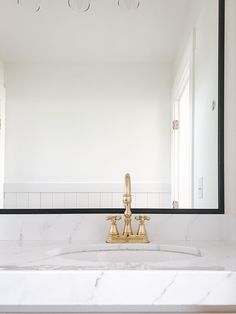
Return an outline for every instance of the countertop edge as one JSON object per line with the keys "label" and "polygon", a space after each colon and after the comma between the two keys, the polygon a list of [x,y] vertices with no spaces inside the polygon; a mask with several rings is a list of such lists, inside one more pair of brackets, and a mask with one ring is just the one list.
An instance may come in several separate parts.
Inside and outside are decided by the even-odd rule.
{"label": "countertop edge", "polygon": [[220,314],[229,313],[236,313],[236,305],[199,305],[194,305],[27,305],[8,305],[0,306],[0,313],[40,313],[42,312],[47,313],[97,313],[117,313],[121,312],[138,313],[171,313],[175,312],[184,313],[222,313]]}

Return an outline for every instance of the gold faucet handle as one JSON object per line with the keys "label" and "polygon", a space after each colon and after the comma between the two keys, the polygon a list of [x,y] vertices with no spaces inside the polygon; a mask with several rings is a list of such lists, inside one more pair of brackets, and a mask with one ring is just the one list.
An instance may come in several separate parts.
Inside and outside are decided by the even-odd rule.
{"label": "gold faucet handle", "polygon": [[111,224],[108,237],[107,242],[110,243],[112,242],[112,237],[117,236],[119,236],[119,233],[116,222],[121,219],[121,216],[109,216],[105,219],[108,221],[111,221]]}
{"label": "gold faucet handle", "polygon": [[150,217],[146,216],[136,216],[135,219],[139,221],[139,225],[137,233],[137,235],[143,237],[145,240],[145,242],[149,242],[146,229],[145,226],[145,221],[149,221],[150,219]]}
{"label": "gold faucet handle", "polygon": [[117,223],[115,222],[121,219],[121,216],[109,216],[107,217],[106,218],[107,221],[111,221],[113,223]]}
{"label": "gold faucet handle", "polygon": [[137,216],[134,218],[140,222],[140,223],[144,223],[145,221],[149,221],[150,219],[150,217],[146,216]]}

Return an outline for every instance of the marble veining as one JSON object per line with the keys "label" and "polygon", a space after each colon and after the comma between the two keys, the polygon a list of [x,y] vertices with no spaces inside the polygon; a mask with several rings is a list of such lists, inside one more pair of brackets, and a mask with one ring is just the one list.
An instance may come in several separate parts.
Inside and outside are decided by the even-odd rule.
{"label": "marble veining", "polygon": [[[106,215],[101,214],[89,215],[80,215],[1,215],[0,220],[0,240],[27,241],[56,241],[58,240],[71,242],[78,241],[84,241],[84,239],[90,242],[98,241],[103,242],[107,235],[109,226],[105,219]],[[150,215],[151,220],[147,227],[149,237],[151,241],[158,239],[158,241],[236,241],[236,215]]]}
{"label": "marble veining", "polygon": [[[236,242],[199,242],[179,241],[162,243],[138,244],[116,245],[101,243],[53,241],[44,242],[40,241],[0,241],[0,313],[23,311],[40,312],[70,311],[79,312],[131,312],[155,312],[168,310],[179,311],[187,306],[188,312],[208,310],[214,307],[218,310],[222,307],[236,312]],[[114,252],[128,254],[130,262],[117,260],[114,254],[114,260],[99,259],[91,260],[89,253],[83,261],[79,255],[75,258],[65,258],[67,254],[78,254],[78,252],[94,252],[98,254],[110,252],[112,257]],[[148,261],[132,261],[132,255],[138,252],[164,254],[164,259]]]}
{"label": "marble veining", "polygon": [[177,217],[173,215],[155,217],[150,225],[149,232],[151,243],[143,245],[114,245],[104,243],[108,226],[102,214],[88,219],[86,215],[82,217],[62,216],[57,215],[52,217],[39,216],[31,218],[19,216],[10,223],[9,218],[1,217],[0,222],[0,235],[4,240],[0,240],[0,312],[71,312],[137,312],[180,311],[184,310],[189,312],[222,310],[236,311],[236,257],[235,226],[234,219],[228,224],[227,219],[219,217],[213,217],[212,227],[210,228],[210,219],[196,215],[191,217]]}
{"label": "marble veining", "polygon": [[160,295],[155,298],[152,303],[153,305],[157,303],[165,294],[175,282],[176,278],[178,274],[177,272],[176,272],[173,277],[173,278],[167,285],[163,290]]}
{"label": "marble veining", "polygon": [[34,271],[6,273],[1,271],[0,296],[0,311],[15,305],[22,307],[30,305],[66,306],[93,306],[114,306],[118,305],[126,306],[135,305],[140,306],[144,305],[148,306],[169,305],[236,305],[236,274],[228,272],[182,271],[134,271],[108,271],[69,271],[71,272],[59,271],[35,272]]}

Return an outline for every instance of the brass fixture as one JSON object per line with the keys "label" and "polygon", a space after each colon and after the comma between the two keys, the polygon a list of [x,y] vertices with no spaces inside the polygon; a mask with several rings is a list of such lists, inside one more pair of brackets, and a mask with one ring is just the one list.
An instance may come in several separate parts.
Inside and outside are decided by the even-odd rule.
{"label": "brass fixture", "polygon": [[111,225],[108,237],[106,242],[109,243],[149,243],[149,242],[145,226],[145,221],[149,221],[151,219],[146,216],[136,216],[135,218],[139,223],[137,234],[133,234],[132,227],[132,216],[131,205],[132,201],[131,190],[131,182],[130,175],[126,173],[125,178],[125,193],[123,196],[123,202],[125,206],[124,217],[124,227],[123,232],[120,236],[117,226],[117,221],[121,219],[121,216],[108,216],[106,220],[111,221]]}
{"label": "brass fixture", "polygon": [[119,233],[117,228],[116,221],[120,220],[121,218],[121,216],[108,216],[106,219],[106,220],[111,221],[111,225],[109,233],[110,235],[115,236],[119,235]]}

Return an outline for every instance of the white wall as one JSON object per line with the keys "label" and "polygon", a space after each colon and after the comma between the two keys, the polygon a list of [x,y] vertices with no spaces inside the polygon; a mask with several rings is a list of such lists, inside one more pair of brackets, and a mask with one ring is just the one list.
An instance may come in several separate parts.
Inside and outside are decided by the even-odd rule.
{"label": "white wall", "polygon": [[52,66],[7,64],[6,70],[7,105],[6,136],[6,182],[118,182],[123,180],[124,173],[128,171],[132,174],[134,181],[142,182],[144,181],[170,183],[170,99],[171,69],[169,65],[158,66],[148,65],[81,66],[77,65]]}
{"label": "white wall", "polygon": [[173,78],[175,82],[175,79],[178,74],[179,68],[182,61],[184,55],[186,51],[186,47],[188,46],[190,37],[193,29],[197,23],[200,14],[202,10],[202,8],[205,2],[205,0],[197,0],[192,3],[190,12],[189,13],[185,21],[185,26],[179,44],[179,48],[177,52],[176,51],[176,56],[174,62],[174,73]]}
{"label": "white wall", "polygon": [[[195,26],[195,48],[194,87],[194,208],[218,208],[218,51],[218,4],[216,0],[209,0],[204,2],[203,8]],[[203,193],[199,193],[199,180],[203,182]],[[212,104],[214,100],[217,106],[213,112],[212,108]]]}
{"label": "white wall", "polygon": [[4,78],[4,65],[2,60],[0,58],[0,123],[1,121],[0,130],[0,207],[1,209],[4,205],[4,171],[5,163],[4,165],[5,155],[5,92],[4,83],[5,85]]}

